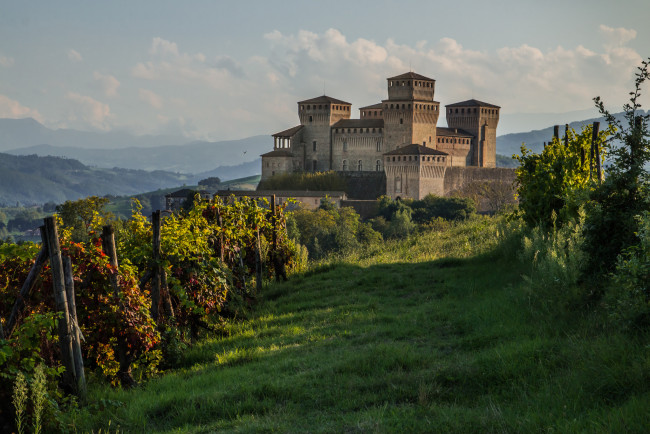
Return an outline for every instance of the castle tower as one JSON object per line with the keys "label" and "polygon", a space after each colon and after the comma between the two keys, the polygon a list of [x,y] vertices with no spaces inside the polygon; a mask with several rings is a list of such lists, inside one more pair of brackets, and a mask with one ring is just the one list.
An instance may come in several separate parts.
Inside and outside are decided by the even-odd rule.
{"label": "castle tower", "polygon": [[498,124],[499,118],[500,107],[495,105],[472,99],[467,101],[451,104],[446,106],[446,117],[449,128],[463,130],[474,136],[471,146],[470,159],[472,166],[485,167],[496,167],[496,129]]}
{"label": "castle tower", "polygon": [[298,109],[300,124],[304,126],[301,143],[294,151],[294,155],[298,155],[302,160],[302,167],[307,171],[324,171],[332,169],[331,126],[340,120],[350,118],[352,104],[324,95],[319,97],[298,102]]}
{"label": "castle tower", "polygon": [[387,79],[388,89],[388,99],[382,101],[382,114],[384,121],[384,141],[387,151],[391,151],[401,147],[415,143],[430,147],[435,147],[436,139],[436,126],[439,115],[439,102],[434,100],[435,80],[410,72]]}

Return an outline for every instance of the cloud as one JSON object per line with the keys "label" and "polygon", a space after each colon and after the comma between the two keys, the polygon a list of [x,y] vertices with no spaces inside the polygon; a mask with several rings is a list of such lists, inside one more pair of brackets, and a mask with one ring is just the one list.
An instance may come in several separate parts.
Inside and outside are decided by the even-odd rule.
{"label": "cloud", "polygon": [[98,88],[103,92],[105,96],[110,97],[115,97],[117,94],[117,90],[120,86],[120,82],[112,75],[104,75],[96,71],[93,73],[93,77],[95,85]]}
{"label": "cloud", "polygon": [[82,55],[80,53],[73,49],[69,49],[67,53],[68,59],[73,62],[75,63],[77,62],[81,62],[83,59]]}
{"label": "cloud", "polygon": [[14,64],[14,60],[13,58],[0,55],[0,66],[8,68],[13,66]]}
{"label": "cloud", "polygon": [[91,97],[72,92],[66,93],[66,99],[72,103],[68,117],[68,121],[87,124],[97,129],[104,130],[110,129],[109,121],[111,115],[109,106],[96,100]]}
{"label": "cloud", "polygon": [[8,97],[4,95],[0,94],[0,118],[5,118],[18,119],[30,117],[35,119],[39,121],[39,122],[43,122],[43,118],[37,110],[31,109],[22,105],[17,101],[13,100]]}
{"label": "cloud", "polygon": [[139,89],[139,99],[147,103],[154,108],[159,109],[163,108],[163,101],[161,97],[152,91],[144,89]]}
{"label": "cloud", "polygon": [[436,42],[420,41],[414,46],[396,43],[389,39],[384,44],[360,38],[350,41],[337,29],[330,29],[320,34],[302,30],[295,34],[284,34],[277,30],[263,36],[271,46],[271,54],[267,60],[269,80],[277,82],[299,94],[318,93],[319,84],[326,83],[328,94],[354,103],[365,104],[385,98],[385,77],[411,70],[437,79],[436,96],[443,105],[471,98],[482,99],[502,106],[506,112],[529,111],[565,111],[581,109],[592,104],[591,97],[600,94],[605,98],[615,98],[618,103],[621,95],[627,95],[630,78],[642,59],[640,55],[626,44],[636,37],[636,30],[621,28],[614,29],[603,25],[599,29],[607,41],[600,50],[589,50],[584,47],[543,49],[526,44],[503,47],[494,51],[479,51],[466,48],[452,38],[443,38]]}
{"label": "cloud", "polygon": [[132,75],[137,78],[187,84],[195,84],[217,88],[226,88],[230,86],[228,79],[232,77],[241,77],[245,75],[241,66],[233,59],[227,56],[220,56],[211,64],[207,62],[207,57],[202,53],[184,53],[180,51],[176,43],[155,37],[152,42],[149,52],[151,60],[137,63],[132,70]]}

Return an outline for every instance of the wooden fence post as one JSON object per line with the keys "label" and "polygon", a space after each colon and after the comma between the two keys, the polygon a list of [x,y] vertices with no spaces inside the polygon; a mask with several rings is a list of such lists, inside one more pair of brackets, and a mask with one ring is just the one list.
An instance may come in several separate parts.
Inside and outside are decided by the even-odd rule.
{"label": "wooden fence post", "polygon": [[58,322],[59,343],[61,352],[61,356],[65,371],[63,377],[63,381],[65,385],[71,391],[76,390],[77,383],[75,366],[73,359],[71,328],[67,298],[65,292],[65,285],[63,267],[56,223],[53,217],[48,217],[44,219],[48,251],[52,273],[52,277],[56,310],[63,315]]}
{"label": "wooden fence post", "polygon": [[598,139],[600,123],[594,121],[592,129],[592,142],[591,151],[592,157],[590,163],[590,177],[591,179],[592,168],[591,170],[593,159],[594,157],[595,159],[597,178],[600,183],[601,177],[600,152],[599,151]]}
{"label": "wooden fence post", "polygon": [[[122,336],[117,336],[117,358],[119,365],[117,376],[124,387],[133,387],[136,383],[132,376],[131,371],[132,355],[128,349],[126,339]],[[118,300],[119,294],[119,289],[117,277],[118,273],[118,264],[113,227],[109,225],[103,227],[102,236],[102,248],[105,254],[109,257],[110,263],[114,268],[114,272],[110,275],[111,284],[114,290],[114,295]]]}
{"label": "wooden fence post", "polygon": [[159,319],[160,295],[161,290],[160,265],[160,246],[161,242],[160,231],[160,211],[158,210],[152,213],[152,229],[153,233],[152,240],[153,255],[151,296],[152,302],[151,311],[151,315],[154,322],[158,323]]}
{"label": "wooden fence post", "polygon": [[83,401],[86,397],[86,384],[83,361],[83,357],[81,351],[81,332],[78,323],[77,318],[73,276],[71,260],[69,256],[63,256],[63,260],[65,287],[66,294],[70,316],[72,336],[73,356],[73,360],[75,368],[77,384],[76,385],[77,394]]}
{"label": "wooden fence post", "polygon": [[565,130],[564,143],[565,147],[568,147],[569,143],[569,124],[565,124]]}
{"label": "wooden fence post", "polygon": [[111,284],[116,295],[119,291],[117,279],[118,262],[115,244],[114,231],[113,226],[107,225],[102,227],[102,249],[105,254],[109,257],[109,264],[113,267],[115,271],[111,274],[110,279]]}
{"label": "wooden fence post", "polygon": [[37,279],[49,257],[47,245],[47,240],[45,234],[45,227],[41,225],[40,229],[41,233],[42,245],[38,255],[22,287],[18,297],[15,303],[7,323],[4,337],[9,338],[13,332],[18,319],[25,306],[25,302],[29,299],[32,291]]}
{"label": "wooden fence post", "polygon": [[554,132],[553,134],[554,138],[559,140],[559,125],[554,125]]}

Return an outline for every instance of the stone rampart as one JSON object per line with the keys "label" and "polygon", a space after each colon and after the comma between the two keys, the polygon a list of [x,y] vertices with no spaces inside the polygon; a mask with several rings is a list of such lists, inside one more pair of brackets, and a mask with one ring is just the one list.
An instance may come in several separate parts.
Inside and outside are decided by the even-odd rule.
{"label": "stone rampart", "polygon": [[444,181],[444,195],[446,196],[456,191],[462,190],[463,187],[474,182],[497,182],[503,184],[512,185],[515,180],[515,170],[510,168],[492,168],[470,167],[451,167],[446,170]]}

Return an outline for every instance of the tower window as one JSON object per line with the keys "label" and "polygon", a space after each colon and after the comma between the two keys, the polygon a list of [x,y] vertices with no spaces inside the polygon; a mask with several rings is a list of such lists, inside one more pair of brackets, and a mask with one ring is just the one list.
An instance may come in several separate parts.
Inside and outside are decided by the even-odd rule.
{"label": "tower window", "polygon": [[376,145],[376,149],[378,152],[381,151],[381,142],[379,141],[377,141]]}
{"label": "tower window", "polygon": [[380,160],[376,160],[376,171],[381,171],[381,162]]}
{"label": "tower window", "polygon": [[358,160],[358,171],[362,171],[362,160]]}
{"label": "tower window", "polygon": [[348,169],[347,162],[348,161],[344,159],[343,161],[342,159],[342,169],[343,171],[347,171]]}
{"label": "tower window", "polygon": [[313,120],[313,118],[311,114],[309,117],[309,122],[311,123]]}
{"label": "tower window", "polygon": [[403,120],[404,119],[400,118],[400,122],[398,123],[403,124]]}
{"label": "tower window", "polygon": [[395,179],[395,192],[397,193],[401,193],[402,185],[401,185],[402,183],[401,176],[396,176]]}
{"label": "tower window", "polygon": [[313,141],[313,151],[315,152],[317,149],[317,142],[315,141]]}

